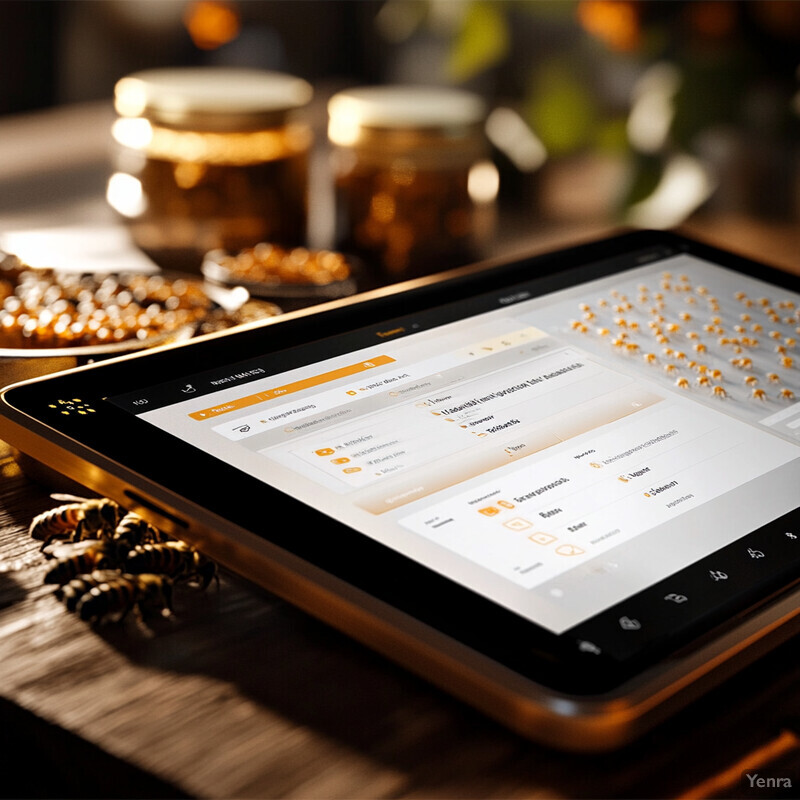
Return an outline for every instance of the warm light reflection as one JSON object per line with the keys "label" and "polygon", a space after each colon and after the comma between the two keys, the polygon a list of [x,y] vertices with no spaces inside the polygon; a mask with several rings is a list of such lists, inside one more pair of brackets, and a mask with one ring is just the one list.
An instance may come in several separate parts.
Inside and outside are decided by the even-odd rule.
{"label": "warm light reflection", "polygon": [[129,218],[136,218],[145,212],[147,208],[147,202],[141,182],[133,176],[121,173],[114,173],[109,179],[107,186],[106,197],[108,204],[122,215]]}
{"label": "warm light reflection", "polygon": [[146,151],[148,156],[169,161],[224,165],[247,165],[281,159],[306,151],[310,144],[312,135],[308,126],[297,124],[275,129],[247,132],[228,133],[181,131],[152,125],[145,119],[120,119],[115,122],[112,131],[115,140],[132,149]]}
{"label": "warm light reflection", "polygon": [[491,203],[496,199],[499,189],[499,173],[495,165],[489,161],[480,161],[472,166],[468,175],[468,192],[473,202],[478,203]]}
{"label": "warm light reflection", "polygon": [[142,80],[131,77],[126,77],[117,82],[115,89],[115,108],[122,117],[138,117],[143,113],[147,105],[147,92],[145,84]]}
{"label": "warm light reflection", "polygon": [[712,0],[697,0],[687,5],[686,12],[690,27],[701,35],[711,38],[723,38],[733,34],[736,24],[736,17],[738,10],[734,4]]}
{"label": "warm light reflection", "polygon": [[636,3],[623,0],[583,0],[577,6],[577,19],[581,26],[589,33],[602,41],[612,49],[620,51],[633,51],[640,45],[640,28]]}
{"label": "warm light reflection", "polygon": [[541,167],[547,158],[546,148],[530,127],[518,113],[511,108],[501,107],[492,111],[486,121],[486,133],[488,138],[497,148],[503,152],[520,171],[527,172],[532,172]]}
{"label": "warm light reflection", "polygon": [[677,155],[668,162],[661,179],[653,193],[644,200],[634,205],[628,213],[628,220],[632,225],[643,228],[663,229],[673,227],[681,223],[710,196],[714,188],[714,182],[705,166],[696,158],[686,155]]}
{"label": "warm light reflection", "polygon": [[635,86],[632,105],[627,124],[627,132],[630,143],[635,148],[644,153],[655,153],[662,149],[666,143],[674,116],[674,98],[680,86],[681,78],[679,70],[672,64],[662,62],[654,65],[645,72]]}
{"label": "warm light reflection", "polygon": [[234,5],[230,3],[211,0],[202,0],[188,4],[183,19],[186,28],[193,42],[198,48],[206,50],[213,50],[233,40],[238,36],[240,29],[240,22],[239,15]]}
{"label": "warm light reflection", "polygon": [[329,122],[328,133],[330,141],[335,144],[346,147],[351,146],[358,140],[361,128],[362,116],[360,112],[360,104],[346,97],[333,98],[329,106]]}
{"label": "warm light reflection", "polygon": [[136,149],[144,149],[150,144],[153,134],[152,126],[148,120],[141,118],[121,118],[114,121],[112,128],[112,135],[115,141],[124,146]]}

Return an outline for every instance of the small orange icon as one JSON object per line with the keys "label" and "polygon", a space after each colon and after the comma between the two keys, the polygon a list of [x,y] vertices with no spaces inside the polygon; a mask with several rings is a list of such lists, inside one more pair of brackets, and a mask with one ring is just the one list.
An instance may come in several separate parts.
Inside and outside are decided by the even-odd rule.
{"label": "small orange icon", "polygon": [[541,532],[537,532],[527,537],[532,541],[541,545],[547,545],[551,543],[557,539],[555,536]]}
{"label": "small orange icon", "polygon": [[357,392],[353,390],[349,390],[345,393],[351,396],[355,396],[357,393]]}
{"label": "small orange icon", "polygon": [[582,548],[572,544],[564,544],[557,547],[555,552],[559,555],[566,556],[574,556],[582,554],[585,552]]}
{"label": "small orange icon", "polygon": [[514,504],[508,501],[502,500],[497,501],[497,503],[501,507],[509,509],[513,509],[515,506]]}
{"label": "small orange icon", "polygon": [[328,456],[334,454],[335,451],[331,448],[321,448],[323,449],[315,450],[315,454],[319,456]]}
{"label": "small orange icon", "polygon": [[349,463],[350,459],[346,457],[341,457],[332,460],[332,463],[337,465]]}
{"label": "small orange icon", "polygon": [[344,473],[349,474],[356,473],[361,471],[361,467],[348,467],[343,470]]}
{"label": "small orange icon", "polygon": [[520,517],[517,517],[503,523],[504,525],[512,530],[523,530],[532,527],[532,523],[525,519]]}
{"label": "small orange icon", "polygon": [[602,466],[600,463],[596,462],[590,462],[590,466],[597,469],[602,468]]}
{"label": "small orange icon", "polygon": [[620,481],[626,483],[630,480],[624,476],[619,476],[618,479]]}
{"label": "small orange icon", "polygon": [[478,510],[480,511],[478,512],[486,516],[494,516],[500,513],[498,508],[493,507],[486,507]]}

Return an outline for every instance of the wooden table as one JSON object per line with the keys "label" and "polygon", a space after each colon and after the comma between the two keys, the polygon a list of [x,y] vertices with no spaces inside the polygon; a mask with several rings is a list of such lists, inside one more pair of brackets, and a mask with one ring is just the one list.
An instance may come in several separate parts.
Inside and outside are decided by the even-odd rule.
{"label": "wooden table", "polygon": [[[5,761],[2,795],[8,797],[406,798],[760,797],[766,790],[749,789],[744,770],[800,779],[800,667],[792,641],[632,746],[614,754],[586,757],[554,752],[523,739],[262,590],[224,573],[219,589],[177,594],[174,617],[148,631],[132,620],[95,629],[68,613],[42,579],[48,563],[27,531],[32,516],[56,504],[48,490],[22,473],[6,445],[0,451],[0,749]],[[737,249],[770,257],[762,248],[772,241],[776,260],[791,268],[790,240],[760,227],[763,236],[742,238]],[[553,232],[546,247],[560,243],[560,232]],[[729,245],[732,229],[718,233]]]}
{"label": "wooden table", "polygon": [[557,753],[523,739],[267,593],[224,573],[220,587],[177,594],[174,617],[148,629],[133,620],[94,629],[66,610],[42,579],[48,563],[27,531],[31,516],[54,505],[46,488],[25,477],[7,450],[0,463],[0,701],[5,797],[411,798],[652,797],[711,797],[704,782],[718,780],[721,797],[748,797],[743,768],[800,779],[800,667],[792,641],[634,745],[613,755],[581,756]]}
{"label": "wooden table", "polygon": [[[796,643],[789,643],[627,749],[598,757],[557,753],[523,739],[262,590],[224,573],[219,588],[177,594],[174,616],[148,631],[132,620],[95,629],[68,613],[43,580],[48,563],[27,531],[32,516],[54,505],[49,489],[21,472],[9,448],[0,442],[0,754],[4,768],[0,793],[3,797],[392,798],[488,798],[765,797],[765,790],[749,790],[744,769],[800,780],[800,673]],[[105,173],[96,156],[104,145],[99,133],[108,122],[108,109],[93,108],[36,117],[1,127],[0,148],[19,157],[5,160],[0,179],[6,189],[0,202],[0,231],[86,223],[108,210],[94,192]],[[800,227],[797,222],[767,225],[747,219],[698,219],[685,226],[688,232],[800,272]],[[547,250],[607,233],[612,227],[603,219],[560,224],[527,221],[497,244],[498,255]],[[63,202],[42,208],[43,197],[50,203],[58,183]],[[76,127],[89,136],[63,136]],[[31,177],[32,168],[48,173]]]}

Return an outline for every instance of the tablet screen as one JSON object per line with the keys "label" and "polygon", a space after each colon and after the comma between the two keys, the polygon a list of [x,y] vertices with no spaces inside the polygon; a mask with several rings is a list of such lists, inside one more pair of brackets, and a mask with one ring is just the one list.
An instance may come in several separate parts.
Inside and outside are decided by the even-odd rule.
{"label": "tablet screen", "polygon": [[603,653],[623,658],[647,642],[786,576],[800,564],[800,521],[797,516],[800,455],[800,295],[683,252],[631,268],[544,293],[537,279],[395,319],[319,343],[181,375],[180,380],[110,396],[111,403],[253,478],[275,488],[553,634],[568,639],[589,657]]}

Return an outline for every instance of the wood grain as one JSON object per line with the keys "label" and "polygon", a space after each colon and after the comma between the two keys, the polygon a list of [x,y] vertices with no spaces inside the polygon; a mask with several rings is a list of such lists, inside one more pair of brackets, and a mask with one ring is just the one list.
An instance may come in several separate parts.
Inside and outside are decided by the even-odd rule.
{"label": "wood grain", "polygon": [[[30,481],[8,456],[1,463],[0,528],[0,696],[25,719],[19,735],[38,742],[46,729],[68,732],[73,738],[58,753],[69,752],[78,772],[58,796],[130,796],[125,787],[137,786],[133,796],[184,796],[216,798],[403,798],[672,797],[760,746],[800,712],[795,665],[788,646],[630,748],[615,754],[593,757],[557,753],[524,740],[263,591],[224,574],[220,589],[178,593],[174,617],[144,629],[132,619],[94,629],[67,612],[41,580],[48,564],[26,530],[33,515],[55,504],[45,488]],[[34,773],[19,796],[56,796],[37,792],[40,781]],[[152,785],[131,778],[131,774],[150,777]],[[120,794],[109,791],[118,776]]]}

